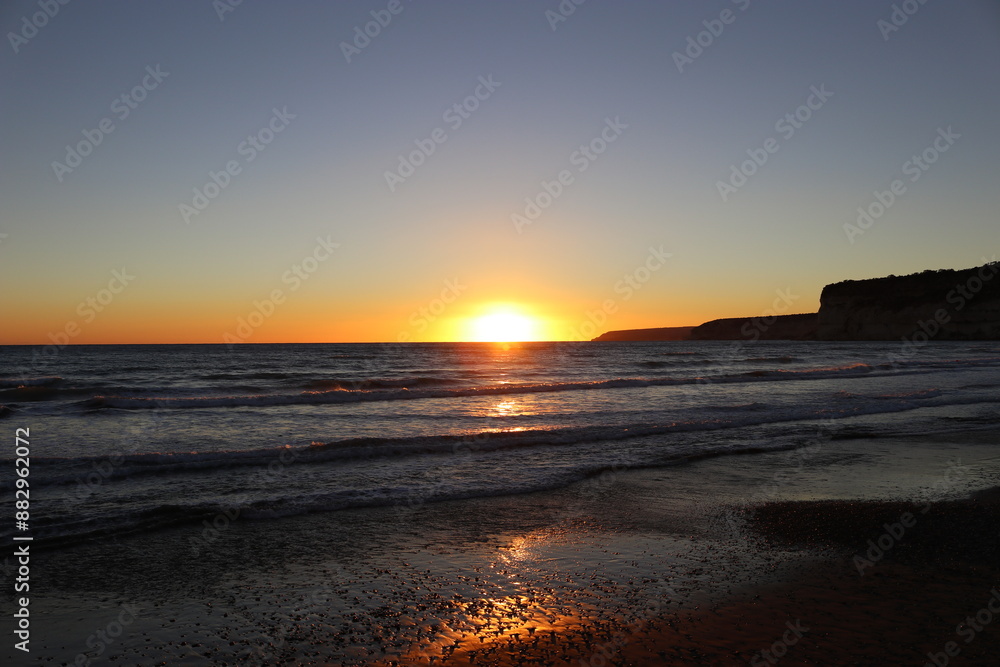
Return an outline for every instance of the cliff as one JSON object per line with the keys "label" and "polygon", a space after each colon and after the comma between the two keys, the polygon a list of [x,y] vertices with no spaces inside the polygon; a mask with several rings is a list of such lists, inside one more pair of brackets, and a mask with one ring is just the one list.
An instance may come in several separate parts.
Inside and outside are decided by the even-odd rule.
{"label": "cliff", "polygon": [[929,270],[912,275],[845,281],[828,285],[822,290],[819,313],[718,319],[693,327],[639,329],[606,332],[595,341],[739,340],[896,340],[923,335],[929,340],[1000,340],[1000,262],[993,261],[978,267],[961,270]]}
{"label": "cliff", "polygon": [[729,318],[713,320],[693,328],[690,335],[691,340],[815,340],[817,336],[817,314],[808,314],[777,315],[766,317],[740,318]]}
{"label": "cliff", "polygon": [[1000,263],[992,262],[972,269],[928,271],[912,275],[846,281],[826,286],[821,294],[818,327],[819,338],[826,340],[896,340],[922,332],[931,340],[969,340],[1000,339],[1000,280],[995,279],[1000,269]]}
{"label": "cliff", "polygon": [[663,328],[655,328],[609,331],[592,340],[599,342],[648,341],[673,341],[688,340],[692,327],[667,327]]}

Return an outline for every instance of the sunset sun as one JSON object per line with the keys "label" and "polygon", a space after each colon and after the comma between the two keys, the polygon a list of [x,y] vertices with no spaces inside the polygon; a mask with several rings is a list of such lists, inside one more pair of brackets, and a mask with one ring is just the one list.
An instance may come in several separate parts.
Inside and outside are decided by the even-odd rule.
{"label": "sunset sun", "polygon": [[474,319],[471,324],[471,331],[470,340],[476,342],[513,342],[538,340],[539,335],[537,322],[530,317],[510,309],[494,310]]}

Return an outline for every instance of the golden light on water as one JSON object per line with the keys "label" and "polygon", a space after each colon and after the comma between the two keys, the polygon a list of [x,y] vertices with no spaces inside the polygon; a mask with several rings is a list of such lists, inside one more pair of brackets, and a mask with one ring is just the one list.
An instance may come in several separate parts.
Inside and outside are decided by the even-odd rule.
{"label": "golden light on water", "polygon": [[525,402],[512,398],[510,399],[501,399],[479,413],[483,416],[502,419],[504,418],[538,414],[535,410],[527,408]]}

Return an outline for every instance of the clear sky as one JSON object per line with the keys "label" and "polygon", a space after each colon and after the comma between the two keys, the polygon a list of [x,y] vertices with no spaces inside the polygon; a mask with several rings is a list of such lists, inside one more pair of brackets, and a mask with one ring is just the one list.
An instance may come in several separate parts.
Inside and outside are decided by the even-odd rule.
{"label": "clear sky", "polygon": [[[823,285],[845,279],[973,266],[996,254],[1000,205],[1000,5],[993,1],[737,0],[646,2],[283,2],[70,2],[14,0],[0,7],[0,294],[0,343],[223,342],[227,335],[250,342],[444,340],[475,337],[476,317],[492,315],[514,334],[557,339],[590,338],[608,329],[692,325],[717,317],[758,315],[773,305],[777,289],[793,297],[785,312],[815,311]],[[858,226],[858,206],[882,215]],[[526,319],[498,316],[503,308]]]}

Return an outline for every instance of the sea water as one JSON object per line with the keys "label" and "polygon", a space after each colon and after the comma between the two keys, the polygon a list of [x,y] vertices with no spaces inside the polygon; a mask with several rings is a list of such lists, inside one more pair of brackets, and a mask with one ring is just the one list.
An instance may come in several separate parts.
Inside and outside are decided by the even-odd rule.
{"label": "sea water", "polygon": [[[520,494],[569,486],[608,471],[682,466],[707,457],[724,458],[806,446],[818,438],[880,437],[996,427],[1000,422],[1000,344],[993,342],[934,342],[901,354],[900,342],[718,342],[640,343],[149,345],[70,346],[47,355],[42,347],[0,346],[0,427],[30,429],[32,528],[35,543],[56,548],[102,535],[142,531],[226,516],[272,521],[299,514],[381,506],[416,507],[444,500]],[[15,485],[13,448],[0,461],[0,483],[6,491]],[[0,537],[9,538],[13,525],[0,527]]]}

